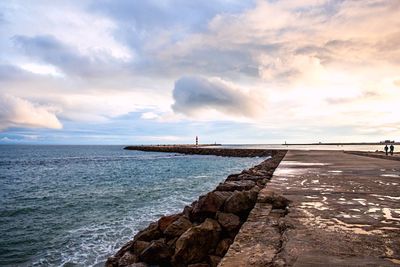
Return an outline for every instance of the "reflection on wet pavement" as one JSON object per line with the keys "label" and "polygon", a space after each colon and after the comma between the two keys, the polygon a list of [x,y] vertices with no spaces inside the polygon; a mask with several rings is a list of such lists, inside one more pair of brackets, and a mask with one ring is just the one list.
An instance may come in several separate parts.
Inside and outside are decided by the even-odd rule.
{"label": "reflection on wet pavement", "polygon": [[[392,161],[359,157],[352,155],[338,154],[342,152],[331,152],[326,155],[321,152],[294,152],[290,151],[275,173],[270,185],[273,189],[283,192],[284,196],[293,201],[290,207],[288,216],[308,230],[304,232],[311,236],[316,235],[310,240],[323,240],[323,235],[338,234],[343,237],[344,241],[365,240],[361,243],[356,242],[353,246],[362,246],[368,244],[368,248],[359,248],[378,258],[384,258],[392,263],[400,263],[400,163]],[[292,234],[305,238],[304,233],[300,234]],[[296,242],[299,242],[299,237],[296,237]],[[341,161],[340,157],[346,158]]]}

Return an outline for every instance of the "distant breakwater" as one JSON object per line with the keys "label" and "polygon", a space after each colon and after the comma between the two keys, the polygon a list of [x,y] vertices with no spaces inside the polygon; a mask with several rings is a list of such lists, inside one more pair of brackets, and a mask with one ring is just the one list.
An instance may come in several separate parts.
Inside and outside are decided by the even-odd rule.
{"label": "distant breakwater", "polygon": [[278,150],[254,149],[233,149],[215,148],[211,148],[191,146],[180,146],[178,145],[174,146],[128,146],[123,149],[130,150],[135,150],[153,152],[162,152],[177,153],[190,154],[207,155],[211,155],[231,157],[262,157],[273,156]]}
{"label": "distant breakwater", "polygon": [[156,222],[151,223],[148,227],[140,231],[113,256],[109,257],[105,265],[107,267],[118,267],[129,266],[134,267],[157,266],[173,266],[212,267],[217,266],[233,242],[242,225],[255,205],[260,190],[264,188],[287,151],[252,149],[225,149],[186,147],[172,146],[168,147],[154,146],[130,146],[125,149],[147,151],[170,152],[190,154],[212,155],[241,157],[258,156],[272,156],[261,163],[240,173],[230,175],[212,191],[200,197],[189,206],[185,207],[181,213],[163,216]]}

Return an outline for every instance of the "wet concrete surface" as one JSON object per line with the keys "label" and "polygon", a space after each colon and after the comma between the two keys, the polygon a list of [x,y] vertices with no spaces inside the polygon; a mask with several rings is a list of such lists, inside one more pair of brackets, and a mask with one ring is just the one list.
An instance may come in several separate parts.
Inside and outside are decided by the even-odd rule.
{"label": "wet concrete surface", "polygon": [[282,233],[280,250],[271,265],[310,266],[400,266],[400,162],[396,161],[368,157],[345,153],[338,151],[293,151],[288,152],[276,170],[273,177],[267,187],[292,201],[289,206],[288,213],[284,218],[286,226]]}

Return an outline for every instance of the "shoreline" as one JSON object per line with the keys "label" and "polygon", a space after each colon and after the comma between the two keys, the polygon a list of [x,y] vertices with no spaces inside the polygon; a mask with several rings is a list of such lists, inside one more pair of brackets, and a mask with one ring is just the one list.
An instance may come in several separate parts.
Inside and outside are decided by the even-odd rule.
{"label": "shoreline", "polygon": [[110,267],[159,265],[164,266],[217,266],[233,242],[242,225],[246,222],[248,216],[255,205],[260,191],[264,188],[273,175],[275,169],[286,154],[286,150],[240,149],[225,149],[172,146],[129,146],[124,149],[133,150],[167,152],[191,154],[239,157],[270,157],[261,163],[243,171],[237,174],[231,174],[212,191],[200,197],[189,206],[185,207],[181,213],[164,216],[136,234],[133,239],[121,247],[115,255],[108,258],[105,266]]}

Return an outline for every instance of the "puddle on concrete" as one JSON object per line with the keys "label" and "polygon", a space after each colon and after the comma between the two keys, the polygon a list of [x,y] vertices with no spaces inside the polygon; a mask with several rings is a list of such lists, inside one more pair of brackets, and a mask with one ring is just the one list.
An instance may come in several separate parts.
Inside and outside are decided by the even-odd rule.
{"label": "puddle on concrete", "polygon": [[381,210],[380,208],[370,208],[364,213],[374,213],[378,211],[382,211]]}
{"label": "puddle on concrete", "polygon": [[379,234],[383,234],[382,230],[372,230],[368,231],[363,228],[370,227],[370,225],[364,224],[352,224],[346,223],[342,221],[337,218],[328,219],[324,219],[319,216],[314,216],[309,210],[302,209],[306,216],[307,217],[299,220],[305,224],[313,227],[317,227],[321,229],[325,229],[332,232],[341,231],[351,232],[356,234],[367,235]]}
{"label": "puddle on concrete", "polygon": [[392,215],[392,210],[389,208],[383,208],[382,211],[384,214],[385,219],[387,220],[391,220],[400,221],[400,218],[394,218]]}
{"label": "puddle on concrete", "polygon": [[392,199],[393,200],[400,200],[400,197],[385,196],[383,195],[372,194],[370,195],[376,197],[381,200],[385,200],[384,198]]}
{"label": "puddle on concrete", "polygon": [[382,174],[379,176],[386,177],[396,177],[396,178],[400,177],[400,175],[394,174]]}
{"label": "puddle on concrete", "polygon": [[355,201],[356,201],[361,204],[361,205],[366,206],[366,199],[360,199],[362,198],[358,199],[351,199]]}
{"label": "puddle on concrete", "polygon": [[328,173],[341,173],[344,171],[338,170],[332,170],[328,171]]}
{"label": "puddle on concrete", "polygon": [[300,208],[307,208],[307,209],[311,208],[319,210],[329,210],[329,208],[324,206],[324,203],[320,202],[302,202],[300,206]]}
{"label": "puddle on concrete", "polygon": [[326,163],[311,163],[295,161],[284,161],[279,165],[290,165],[307,166],[321,166],[330,165],[332,164]]}
{"label": "puddle on concrete", "polygon": [[349,210],[358,212],[362,212],[361,211],[360,209],[350,209]]}

